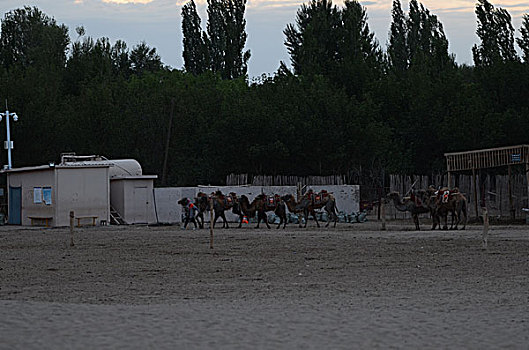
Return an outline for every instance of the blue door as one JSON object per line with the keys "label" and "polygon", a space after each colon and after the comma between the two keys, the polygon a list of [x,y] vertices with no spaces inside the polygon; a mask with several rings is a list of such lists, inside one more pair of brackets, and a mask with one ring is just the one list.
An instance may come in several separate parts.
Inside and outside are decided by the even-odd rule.
{"label": "blue door", "polygon": [[9,214],[8,219],[8,224],[17,225],[21,225],[21,208],[22,200],[21,196],[22,192],[22,187],[9,187],[9,206],[8,210]]}

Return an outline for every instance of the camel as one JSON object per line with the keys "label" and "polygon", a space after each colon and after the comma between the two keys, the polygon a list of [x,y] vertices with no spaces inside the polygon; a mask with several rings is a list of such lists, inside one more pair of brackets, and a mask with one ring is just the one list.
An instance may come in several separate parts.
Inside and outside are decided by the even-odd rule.
{"label": "camel", "polygon": [[239,227],[241,227],[242,223],[243,216],[247,216],[249,218],[254,217],[257,212],[258,221],[256,228],[259,228],[259,225],[262,220],[270,230],[270,226],[268,223],[267,217],[265,212],[262,198],[259,198],[259,196],[250,203],[248,197],[244,195],[242,195],[239,202],[241,211],[243,215],[240,216],[240,222]]}
{"label": "camel", "polygon": [[402,200],[398,192],[392,192],[387,195],[387,198],[393,200],[395,208],[399,211],[404,212],[410,212],[414,221],[416,230],[420,230],[418,215],[422,213],[426,213],[431,212],[430,207],[426,204],[419,198],[414,196],[414,199],[408,199]]}
{"label": "camel", "polygon": [[198,223],[200,228],[203,229],[204,227],[204,213],[209,210],[210,206],[209,203],[209,199],[207,194],[202,192],[198,192],[197,197],[196,196],[194,204],[196,205],[198,209],[198,213],[196,217]]}
{"label": "camel", "polygon": [[[332,217],[334,220],[334,227],[336,227],[337,220],[336,207],[336,202],[334,197],[332,194],[328,194],[324,199],[315,202],[311,191],[310,191],[302,197],[299,203],[298,203],[293,195],[289,194],[282,197],[282,199],[286,204],[291,213],[303,213],[305,220],[305,228],[307,225],[309,213],[315,220],[317,227],[320,227],[319,223],[317,219],[315,209],[324,208],[328,215],[328,220],[325,227],[329,226]],[[302,227],[302,223],[300,219],[299,227]],[[322,192],[317,195],[322,195]]]}
{"label": "camel", "polygon": [[236,193],[232,192],[227,196],[223,195],[221,191],[217,190],[215,194],[213,205],[214,213],[213,228],[216,222],[219,217],[223,219],[223,228],[229,228],[228,222],[225,216],[225,211],[233,208],[234,204],[234,198],[236,198]]}
{"label": "camel", "polygon": [[255,200],[259,208],[265,212],[272,211],[281,219],[277,227],[278,230],[283,223],[283,228],[285,228],[287,223],[286,207],[283,201],[279,195],[275,195],[274,197],[269,197],[264,194],[256,196]]}
{"label": "camel", "polygon": [[205,193],[199,192],[195,200],[195,204],[199,208],[199,212],[197,216],[200,228],[204,228],[204,212],[210,209],[211,201],[214,196],[213,208],[214,212],[213,228],[215,224],[219,217],[223,219],[223,228],[229,228],[228,222],[226,218],[224,213],[225,211],[233,208],[236,200],[236,194],[232,192],[227,197],[219,190],[209,197]]}
{"label": "camel", "polygon": [[[434,226],[437,222],[441,229],[441,218],[444,218],[444,222],[443,229],[448,229],[447,220],[448,222],[448,213],[452,213],[452,219],[450,229],[458,229],[458,226],[462,222],[463,226],[462,230],[466,229],[467,215],[467,198],[456,188],[450,190],[446,187],[434,192],[434,189],[431,185],[428,191],[433,192],[435,200],[435,209]],[[464,220],[462,221],[462,216],[464,216]]]}

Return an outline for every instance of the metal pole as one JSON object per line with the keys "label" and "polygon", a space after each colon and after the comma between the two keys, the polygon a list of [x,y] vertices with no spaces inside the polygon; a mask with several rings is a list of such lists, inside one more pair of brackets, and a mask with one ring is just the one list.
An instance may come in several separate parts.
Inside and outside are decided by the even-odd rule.
{"label": "metal pole", "polygon": [[6,110],[6,121],[7,137],[7,141],[8,161],[8,169],[12,169],[11,150],[10,129],[10,115],[8,110]]}
{"label": "metal pole", "polygon": [[11,143],[10,130],[10,118],[12,117],[15,122],[19,119],[16,113],[11,113],[8,111],[7,104],[7,100],[6,102],[6,112],[4,113],[0,113],[0,121],[2,120],[2,116],[6,118],[6,135],[7,133],[6,142],[6,147],[8,155],[8,160],[7,169],[11,169],[12,167],[11,149],[12,149]]}

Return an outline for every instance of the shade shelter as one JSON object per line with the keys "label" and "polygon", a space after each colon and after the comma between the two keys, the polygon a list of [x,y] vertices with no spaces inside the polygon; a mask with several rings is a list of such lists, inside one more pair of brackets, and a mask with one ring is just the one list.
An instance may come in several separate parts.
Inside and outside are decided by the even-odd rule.
{"label": "shade shelter", "polygon": [[[529,193],[529,145],[518,145],[512,146],[451,153],[445,153],[445,157],[447,162],[448,186],[451,187],[451,175],[453,172],[468,171],[472,171],[476,217],[478,216],[478,206],[476,172],[482,169],[508,166],[509,180],[511,177],[511,167],[517,165],[525,166],[525,172],[527,181],[528,195]],[[515,215],[512,209],[512,198],[511,187],[509,183],[509,197],[511,208],[511,215]]]}

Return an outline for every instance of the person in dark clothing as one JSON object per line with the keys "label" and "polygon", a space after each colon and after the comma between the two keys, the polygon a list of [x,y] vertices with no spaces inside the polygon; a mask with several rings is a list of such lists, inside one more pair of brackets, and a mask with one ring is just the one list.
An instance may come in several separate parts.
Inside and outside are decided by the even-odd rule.
{"label": "person in dark clothing", "polygon": [[182,228],[182,229],[186,229],[187,226],[191,221],[194,225],[193,231],[197,228],[197,223],[195,218],[198,211],[197,207],[192,201],[187,198],[183,198],[177,202],[182,206],[182,208],[184,215],[184,224]]}

